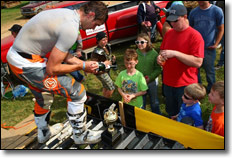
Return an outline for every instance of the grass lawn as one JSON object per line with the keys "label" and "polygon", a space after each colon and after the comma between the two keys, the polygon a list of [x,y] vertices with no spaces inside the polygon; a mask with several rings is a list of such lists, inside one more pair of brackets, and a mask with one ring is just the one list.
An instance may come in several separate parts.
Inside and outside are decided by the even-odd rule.
{"label": "grass lawn", "polygon": [[21,1],[21,4],[12,8],[2,9],[1,10],[1,27],[6,24],[8,23],[12,23],[12,21],[14,21],[16,19],[20,19],[24,17],[21,15],[20,8],[25,5],[30,3],[28,2],[30,1]]}
{"label": "grass lawn", "polygon": [[[30,91],[25,97],[14,100],[1,99],[1,124],[4,123],[9,126],[13,126],[15,125],[33,113],[34,102],[32,101],[33,97],[32,93]],[[52,106],[52,116],[50,124],[54,124],[55,123],[64,121],[66,119],[66,98],[56,95],[54,102]],[[117,58],[118,70],[116,71],[111,70],[111,76],[114,81],[121,70],[125,69],[123,61],[123,54],[127,48],[136,48],[134,41],[124,43],[112,46],[112,51],[116,56]],[[83,83],[87,91],[100,95],[102,95],[102,86],[100,82],[95,75],[91,74],[87,74],[85,83]],[[206,95],[206,98],[201,101],[202,115],[204,121],[207,121],[212,109],[213,105],[210,104]],[[165,102],[161,92],[161,74],[159,77],[159,99],[162,113],[165,117],[167,114],[165,111]],[[216,71],[216,80],[224,80],[224,67]],[[112,97],[113,100],[121,100],[121,97],[116,89]],[[162,41],[160,37],[154,44],[156,50],[159,52],[159,47]],[[203,70],[201,70],[203,85],[206,86],[207,84],[205,77],[205,74]],[[219,53],[221,49],[217,49],[217,61],[219,58]],[[150,105],[147,105],[147,110],[151,111]]]}

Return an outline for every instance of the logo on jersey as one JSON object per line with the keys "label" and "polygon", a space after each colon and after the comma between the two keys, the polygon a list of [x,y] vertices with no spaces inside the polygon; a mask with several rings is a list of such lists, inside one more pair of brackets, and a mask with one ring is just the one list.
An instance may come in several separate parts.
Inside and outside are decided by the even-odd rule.
{"label": "logo on jersey", "polygon": [[47,79],[43,81],[45,82],[43,82],[45,87],[49,89],[53,89],[57,87],[57,81],[53,78],[47,78]]}
{"label": "logo on jersey", "polygon": [[138,92],[138,88],[137,83],[132,80],[123,80],[122,85],[122,91],[128,94],[133,94]]}

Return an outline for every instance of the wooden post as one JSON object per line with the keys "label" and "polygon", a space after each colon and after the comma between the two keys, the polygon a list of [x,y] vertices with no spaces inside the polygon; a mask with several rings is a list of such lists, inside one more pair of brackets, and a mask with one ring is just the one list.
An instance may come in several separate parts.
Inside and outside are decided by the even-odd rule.
{"label": "wooden post", "polygon": [[123,103],[122,101],[119,101],[119,108],[120,114],[122,125],[126,127],[125,116],[124,112]]}

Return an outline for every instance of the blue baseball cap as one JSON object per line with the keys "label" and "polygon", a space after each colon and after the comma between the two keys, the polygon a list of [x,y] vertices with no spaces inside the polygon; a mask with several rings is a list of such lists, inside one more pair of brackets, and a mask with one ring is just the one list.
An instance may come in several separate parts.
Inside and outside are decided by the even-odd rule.
{"label": "blue baseball cap", "polygon": [[187,10],[185,6],[181,5],[174,5],[174,6],[170,8],[169,13],[169,15],[166,20],[169,21],[176,21],[180,16],[187,15]]}

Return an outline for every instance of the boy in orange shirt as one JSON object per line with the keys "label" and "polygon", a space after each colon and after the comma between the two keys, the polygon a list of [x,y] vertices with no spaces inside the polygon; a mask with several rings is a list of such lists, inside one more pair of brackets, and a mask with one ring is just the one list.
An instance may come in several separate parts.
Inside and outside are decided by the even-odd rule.
{"label": "boy in orange shirt", "polygon": [[213,109],[210,117],[207,124],[206,129],[207,131],[220,135],[224,137],[224,81],[219,81],[215,83],[214,83],[209,94],[209,99],[210,103],[214,104],[215,105]]}

